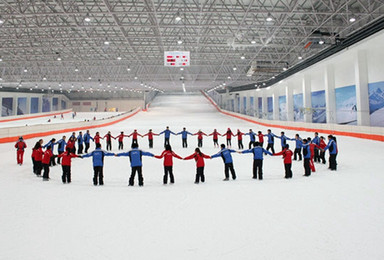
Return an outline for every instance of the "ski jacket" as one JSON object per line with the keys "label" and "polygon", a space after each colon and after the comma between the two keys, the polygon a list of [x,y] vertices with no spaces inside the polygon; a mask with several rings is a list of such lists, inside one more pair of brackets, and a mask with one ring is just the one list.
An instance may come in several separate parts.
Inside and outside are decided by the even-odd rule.
{"label": "ski jacket", "polygon": [[164,134],[164,137],[168,139],[170,138],[170,134],[171,134],[175,135],[176,134],[169,130],[165,130],[163,131],[158,135]]}
{"label": "ski jacket", "polygon": [[261,147],[257,146],[258,147],[255,147],[251,149],[242,151],[241,153],[245,154],[246,153],[253,153],[255,161],[256,159],[261,160],[263,160],[263,153],[266,154],[273,155],[273,154]]}
{"label": "ski jacket", "polygon": [[250,133],[245,133],[245,135],[249,135],[250,139],[250,142],[255,142],[256,138],[256,134],[253,132],[248,132]]}
{"label": "ski jacket", "polygon": [[24,151],[25,148],[27,148],[27,146],[25,142],[23,141],[18,141],[15,145],[15,149],[16,147],[17,151]]}
{"label": "ski jacket", "polygon": [[107,143],[108,142],[111,142],[111,139],[114,138],[111,134],[107,134],[102,138],[106,138]]}
{"label": "ski jacket", "polygon": [[131,135],[133,140],[137,140],[138,136],[142,136],[140,134],[136,132],[132,132],[128,137],[131,137]]}
{"label": "ski jacket", "polygon": [[324,140],[320,139],[320,145],[319,145],[321,149],[324,149],[327,145]]}
{"label": "ski jacket", "polygon": [[33,149],[32,152],[32,159],[33,157],[35,161],[40,161],[41,163],[43,155],[43,151],[41,147],[40,148],[36,150],[37,149]]}
{"label": "ski jacket", "polygon": [[209,136],[213,136],[213,139],[216,140],[217,140],[219,135],[221,134],[216,131],[215,131],[208,135]]}
{"label": "ski jacket", "polygon": [[128,137],[128,135],[121,134],[117,136],[119,142],[122,142],[124,137]]}
{"label": "ski jacket", "polygon": [[82,156],[83,158],[92,157],[94,167],[99,166],[103,166],[104,164],[104,156],[113,156],[114,154],[115,153],[110,153],[105,151],[100,148],[96,148],[95,150],[89,153]]}
{"label": "ski jacket", "polygon": [[189,135],[193,135],[193,134],[187,131],[182,131],[176,134],[179,135],[181,134],[182,135],[182,139],[187,139],[188,133]]}
{"label": "ski jacket", "polygon": [[301,138],[295,139],[297,138],[293,138],[288,140],[295,141],[296,149],[301,149],[303,146],[302,140]]}
{"label": "ski jacket", "polygon": [[85,133],[83,137],[84,141],[84,142],[88,144],[90,141],[90,140],[94,141],[93,137],[89,134],[87,133]]}
{"label": "ski jacket", "polygon": [[276,136],[275,134],[275,137],[281,139],[281,146],[284,148],[286,145],[286,141],[291,139],[289,139],[289,138],[284,135],[282,136]]}
{"label": "ski jacket", "polygon": [[269,134],[263,135],[268,137],[268,144],[273,144],[274,142],[274,136],[276,136],[272,133],[267,133]]}
{"label": "ski jacket", "polygon": [[211,156],[212,160],[213,158],[222,157],[223,160],[225,164],[232,163],[233,163],[233,160],[231,154],[232,153],[237,152],[234,150],[225,148],[223,149],[217,153]]}
{"label": "ski jacket", "polygon": [[313,158],[315,153],[315,148],[319,148],[321,147],[313,143],[310,143],[309,145],[311,154],[311,158]]}
{"label": "ski jacket", "polygon": [[198,140],[202,140],[203,139],[203,135],[208,136],[203,132],[198,132],[193,135],[198,135]]}
{"label": "ski jacket", "polygon": [[258,134],[259,143],[264,143],[264,135],[260,133],[261,134]]}
{"label": "ski jacket", "polygon": [[289,149],[284,149],[284,150],[278,153],[275,153],[274,156],[282,155],[284,159],[284,164],[291,164],[292,162],[292,158],[293,152]]}
{"label": "ski jacket", "polygon": [[241,141],[243,138],[244,133],[240,132],[237,132],[236,136],[237,136],[239,141]]}
{"label": "ski jacket", "polygon": [[62,158],[62,163],[60,163],[64,166],[71,166],[71,158],[79,157],[78,155],[71,153],[69,153],[69,156],[67,152],[66,152],[64,153],[63,153],[57,156]]}
{"label": "ski jacket", "polygon": [[101,137],[99,135],[95,135],[93,139],[92,139],[96,144],[99,143],[100,143],[100,141]]}
{"label": "ski jacket", "polygon": [[49,145],[51,148],[52,151],[53,149],[55,144],[56,146],[57,142],[55,143],[51,141],[50,141],[45,145],[44,144],[43,148],[47,148]]}
{"label": "ski jacket", "polygon": [[61,152],[65,151],[65,147],[67,144],[65,140],[63,139],[59,139],[61,140],[57,141],[58,147],[58,151]]}
{"label": "ski jacket", "polygon": [[337,154],[337,152],[338,154],[337,145],[335,141],[331,139],[328,143],[326,147],[325,146],[324,151],[329,150],[329,153],[332,154]]}
{"label": "ski jacket", "polygon": [[158,135],[160,134],[156,134],[152,132],[148,132],[148,133],[143,135],[144,138],[144,136],[148,136],[149,141],[150,140],[153,140],[153,136]]}
{"label": "ski jacket", "polygon": [[128,152],[122,153],[117,154],[117,156],[128,156],[130,159],[131,167],[138,167],[142,166],[142,156],[148,156],[152,157],[155,156],[151,153],[142,151],[138,149],[133,149]]}
{"label": "ski jacket", "polygon": [[184,158],[184,160],[186,160],[195,159],[196,163],[196,167],[199,168],[199,167],[203,167],[205,166],[204,159],[205,158],[210,159],[208,158],[212,158],[210,156],[203,154],[204,153],[199,154],[195,152],[195,153],[189,156]]}
{"label": "ski jacket", "polygon": [[231,132],[233,131],[227,131],[225,134],[225,135],[227,139],[231,139],[232,136],[236,136]]}
{"label": "ski jacket", "polygon": [[75,147],[75,141],[73,141],[69,140],[66,146],[66,147],[71,149]]}
{"label": "ski jacket", "polygon": [[182,159],[182,157],[181,157],[172,151],[164,150],[160,156],[155,155],[154,157],[159,159],[164,158],[164,162],[163,165],[166,166],[173,166],[173,157],[180,159]]}
{"label": "ski jacket", "polygon": [[317,144],[315,145],[320,145],[320,138],[317,136],[315,136],[312,141],[312,143]]}
{"label": "ski jacket", "polygon": [[303,149],[303,156],[305,159],[309,159],[311,158],[311,154],[310,147],[308,144],[303,145],[305,144],[302,145]]}
{"label": "ski jacket", "polygon": [[80,133],[77,138],[78,144],[81,145],[84,143],[84,139],[82,134],[81,136]]}
{"label": "ski jacket", "polygon": [[42,159],[42,163],[45,164],[49,164],[52,156],[53,156],[53,154],[51,150],[46,150],[43,155]]}

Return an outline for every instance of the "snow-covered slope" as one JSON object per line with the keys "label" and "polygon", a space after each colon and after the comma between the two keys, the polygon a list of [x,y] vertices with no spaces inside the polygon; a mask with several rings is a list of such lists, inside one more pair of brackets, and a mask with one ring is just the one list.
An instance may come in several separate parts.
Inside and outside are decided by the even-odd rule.
{"label": "snow-covered slope", "polygon": [[[309,178],[304,178],[302,162],[293,162],[294,179],[284,180],[283,162],[280,157],[266,157],[264,161],[265,180],[261,181],[251,179],[252,155],[233,154],[235,168],[238,176],[236,181],[223,182],[223,163],[221,158],[206,160],[206,184],[194,185],[195,162],[174,160],[175,185],[162,186],[163,160],[145,157],[143,170],[145,181],[145,187],[128,187],[127,182],[130,171],[128,157],[106,157],[104,170],[105,176],[105,186],[95,188],[92,184],[93,171],[91,159],[73,159],[72,172],[72,183],[65,185],[60,182],[61,166],[51,167],[51,181],[45,182],[33,175],[30,157],[30,149],[36,140],[27,140],[28,147],[23,167],[17,166],[13,144],[0,144],[2,166],[0,186],[0,259],[341,259],[384,259],[384,221],[384,175],[382,169],[383,143],[338,136],[339,149],[338,172],[329,172],[326,165],[316,165],[318,171]],[[266,128],[219,114],[202,96],[159,96],[149,111],[107,128],[97,129],[103,134],[110,130],[114,136],[121,131],[128,133],[135,129],[144,134],[151,127],[156,134],[167,126],[176,133],[185,126],[190,132],[203,131],[209,134],[216,127],[221,134],[229,127],[246,132],[249,128],[266,132]],[[196,146],[196,137],[189,137],[189,149],[181,149],[181,136],[171,136],[171,143],[175,152],[184,157],[191,154]],[[204,138],[203,152],[210,155],[217,152],[210,138]],[[151,152],[158,154],[162,152],[163,136],[155,138],[155,147]],[[140,146],[147,151],[147,138],[139,139]],[[285,130],[286,136],[293,137],[296,132]],[[313,134],[301,132],[301,136],[313,136]],[[277,135],[282,129],[272,129]],[[117,145],[114,141],[113,148],[117,153]],[[278,151],[280,145],[276,142],[275,147]],[[126,148],[131,141],[125,140]]]}

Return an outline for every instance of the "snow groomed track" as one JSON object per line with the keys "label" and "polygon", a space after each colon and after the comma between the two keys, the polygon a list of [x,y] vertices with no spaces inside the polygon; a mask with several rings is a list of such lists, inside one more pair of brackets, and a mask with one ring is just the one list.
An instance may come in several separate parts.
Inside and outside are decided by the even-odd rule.
{"label": "snow groomed track", "polygon": [[[128,187],[127,182],[130,171],[128,158],[105,157],[105,187],[92,186],[92,159],[74,159],[72,166],[72,184],[64,185],[60,182],[61,166],[51,168],[51,181],[45,182],[33,175],[30,157],[30,150],[36,140],[27,140],[28,149],[24,156],[25,165],[17,166],[13,144],[1,144],[2,171],[0,185],[1,206],[0,219],[0,259],[222,259],[383,259],[384,251],[381,245],[384,237],[384,196],[382,166],[382,143],[346,137],[338,137],[339,151],[337,172],[329,172],[326,165],[316,165],[318,171],[309,178],[304,178],[302,162],[293,162],[293,180],[283,180],[284,172],[282,158],[265,156],[264,165],[264,181],[251,180],[252,155],[233,154],[234,164],[238,177],[237,181],[223,182],[223,163],[221,159],[206,160],[206,184],[194,185],[195,162],[174,160],[175,185],[162,186],[163,160],[145,157],[143,170],[145,181],[145,187]],[[121,131],[129,133],[136,129],[142,134],[151,128],[156,134],[169,126],[172,131],[179,132],[184,127],[195,134],[199,129],[210,134],[215,127],[222,133],[229,127],[234,131],[239,129],[245,132],[250,128],[266,132],[266,127],[256,125],[218,113],[203,96],[161,96],[156,98],[150,109],[120,123],[104,128],[91,130],[92,135],[97,131],[103,134],[110,130],[114,136]],[[181,149],[181,136],[172,136],[171,141],[174,151],[183,157],[192,154],[197,142],[195,137],[189,138],[189,149]],[[202,152],[211,155],[217,152],[210,138],[205,138]],[[163,149],[163,137],[155,137],[153,153],[160,154]],[[147,138],[139,139],[140,148],[147,150]],[[312,137],[313,133],[300,132],[301,137]],[[296,132],[287,130],[285,135],[292,137]],[[113,142],[113,151],[117,152],[117,142]],[[125,147],[129,148],[130,140],[125,139]],[[278,135],[281,129],[272,129]],[[53,136],[48,136],[43,139],[47,141]],[[274,147],[279,150],[277,142]]]}

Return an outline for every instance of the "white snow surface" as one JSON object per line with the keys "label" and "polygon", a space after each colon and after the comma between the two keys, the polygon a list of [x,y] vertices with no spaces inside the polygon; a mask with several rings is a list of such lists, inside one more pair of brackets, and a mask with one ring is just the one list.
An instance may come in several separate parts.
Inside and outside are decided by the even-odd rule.
{"label": "white snow surface", "polygon": [[[310,178],[304,178],[302,162],[293,162],[293,179],[285,180],[282,158],[266,156],[264,162],[264,181],[252,180],[252,154],[233,154],[234,164],[238,177],[236,181],[223,182],[223,163],[221,158],[207,159],[205,169],[206,183],[194,185],[195,161],[174,160],[175,185],[162,185],[163,160],[143,156],[145,187],[128,187],[127,182],[130,172],[128,157],[105,157],[105,186],[92,186],[93,169],[92,158],[72,160],[72,184],[61,184],[61,166],[51,167],[50,182],[44,182],[32,173],[31,148],[37,140],[26,140],[28,147],[24,157],[25,165],[17,166],[12,142],[0,145],[0,154],[2,161],[0,188],[0,259],[383,259],[384,255],[384,175],[382,169],[382,159],[383,143],[379,142],[339,136],[338,172],[330,172],[325,165],[316,164],[317,170]],[[157,134],[169,124],[171,131],[180,132],[184,126],[192,133],[200,129],[209,134],[216,127],[222,134],[228,127],[245,132],[249,129],[266,131],[265,127],[223,115],[216,111],[203,96],[161,96],[156,98],[148,112],[142,112],[131,118],[110,127],[90,130],[93,135],[97,129],[103,135],[109,130],[116,136],[121,130],[130,133],[134,128],[143,134],[151,127]],[[181,149],[181,136],[172,136],[171,141],[174,151],[183,157],[192,154],[197,142],[195,136],[189,138],[189,148]],[[211,155],[217,152],[210,137],[205,137],[202,152]],[[158,155],[162,152],[163,136],[155,137],[155,148],[150,151]],[[148,151],[147,138],[138,140],[142,149]],[[285,130],[287,136],[293,137],[296,132]],[[313,133],[300,132],[301,136],[313,136]],[[113,141],[113,151],[117,152],[117,141]],[[275,149],[280,150],[279,140],[276,140]],[[276,135],[283,129],[271,129]],[[131,140],[125,139],[127,150]],[[47,141],[53,136],[46,136],[43,141]],[[245,137],[244,144],[248,144],[249,138]]]}
{"label": "white snow surface", "polygon": [[[53,115],[42,117],[30,119],[12,121],[8,122],[0,122],[0,128],[26,126],[46,124],[47,125],[60,123],[61,124],[85,121],[85,120],[92,121],[95,116],[97,120],[104,119],[121,114],[125,112],[77,112],[76,118],[72,118],[72,113],[67,113],[63,114],[64,118],[62,120],[60,114],[55,116],[57,117],[55,119]],[[47,122],[50,118],[51,122]],[[6,117],[1,119],[7,119]]]}

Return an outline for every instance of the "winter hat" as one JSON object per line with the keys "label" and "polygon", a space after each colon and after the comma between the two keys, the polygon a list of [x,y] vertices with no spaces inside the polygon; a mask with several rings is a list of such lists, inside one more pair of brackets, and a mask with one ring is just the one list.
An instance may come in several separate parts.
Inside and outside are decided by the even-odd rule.
{"label": "winter hat", "polygon": [[23,137],[21,136],[20,135],[19,140],[23,140]]}

